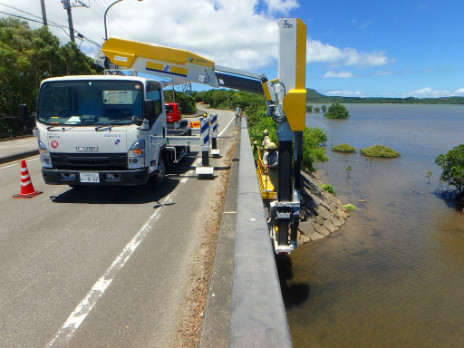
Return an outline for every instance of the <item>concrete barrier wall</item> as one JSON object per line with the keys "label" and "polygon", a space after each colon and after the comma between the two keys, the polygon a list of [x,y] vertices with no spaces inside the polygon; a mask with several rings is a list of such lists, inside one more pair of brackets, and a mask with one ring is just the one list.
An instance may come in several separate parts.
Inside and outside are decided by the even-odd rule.
{"label": "concrete barrier wall", "polygon": [[269,235],[263,203],[260,193],[252,151],[247,128],[246,119],[242,119],[238,189],[235,252],[233,278],[229,344],[231,348],[254,347],[292,347],[291,339],[275,263],[275,258]]}

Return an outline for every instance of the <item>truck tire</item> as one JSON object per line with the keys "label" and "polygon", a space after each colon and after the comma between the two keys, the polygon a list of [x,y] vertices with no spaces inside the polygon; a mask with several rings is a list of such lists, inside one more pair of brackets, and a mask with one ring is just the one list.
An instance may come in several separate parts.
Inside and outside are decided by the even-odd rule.
{"label": "truck tire", "polygon": [[152,175],[150,178],[149,182],[148,182],[150,187],[156,187],[160,186],[163,182],[165,178],[166,174],[166,169],[165,164],[164,155],[160,157],[158,163],[158,168],[157,173]]}

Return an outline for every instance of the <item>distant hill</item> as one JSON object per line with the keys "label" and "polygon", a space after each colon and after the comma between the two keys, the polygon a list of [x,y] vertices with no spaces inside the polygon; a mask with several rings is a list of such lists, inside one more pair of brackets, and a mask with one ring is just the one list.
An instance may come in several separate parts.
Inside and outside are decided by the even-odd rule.
{"label": "distant hill", "polygon": [[328,96],[321,94],[315,90],[308,88],[307,90],[306,99],[307,103],[377,103],[386,103],[409,104],[464,104],[464,97],[453,97],[431,98],[416,98],[412,97],[404,98],[385,98],[381,97],[375,98],[370,97],[366,98],[356,97]]}

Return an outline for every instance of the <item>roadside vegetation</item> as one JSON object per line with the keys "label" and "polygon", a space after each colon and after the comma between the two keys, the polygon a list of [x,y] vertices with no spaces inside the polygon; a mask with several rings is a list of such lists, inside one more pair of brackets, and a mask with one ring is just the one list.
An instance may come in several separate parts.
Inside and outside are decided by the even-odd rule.
{"label": "roadside vegetation", "polygon": [[37,93],[42,80],[49,77],[76,74],[95,74],[103,70],[94,64],[92,59],[88,57],[80,51],[76,44],[69,42],[64,45],[60,45],[59,39],[50,33],[46,26],[32,31],[26,22],[9,18],[1,18],[0,24],[0,118],[6,116],[16,116],[18,112],[18,105],[24,103],[31,111],[36,110]]}
{"label": "roadside vegetation", "polygon": [[345,153],[355,153],[358,151],[354,147],[348,144],[344,143],[343,143],[332,147],[332,151],[336,152]]}
{"label": "roadside vegetation", "polygon": [[[263,96],[240,91],[239,92],[228,90],[210,90],[201,92],[195,94],[195,98],[197,102],[203,102],[210,105],[213,108],[221,108],[230,109],[238,106],[244,110],[244,114],[248,116],[248,123],[250,139],[252,143],[256,142],[260,146],[262,142],[263,132],[266,128],[269,132],[269,138],[278,145],[277,128],[276,122],[271,117],[266,115],[267,112],[265,100]],[[324,162],[328,160],[323,144],[327,142],[327,135],[321,128],[315,127],[306,127],[303,133],[303,153],[302,168],[309,172],[316,172],[315,162]]]}
{"label": "roadside vegetation", "polygon": [[[179,105],[182,111],[182,114],[186,114],[188,115],[197,112],[196,101],[193,95],[189,95],[175,91],[171,90],[164,90],[164,99],[166,103],[175,102],[179,103]],[[194,94],[195,92],[191,93]]]}
{"label": "roadside vegetation", "polygon": [[362,155],[370,157],[392,158],[400,157],[400,153],[386,146],[380,145],[372,145],[372,146],[361,149],[360,151]]}

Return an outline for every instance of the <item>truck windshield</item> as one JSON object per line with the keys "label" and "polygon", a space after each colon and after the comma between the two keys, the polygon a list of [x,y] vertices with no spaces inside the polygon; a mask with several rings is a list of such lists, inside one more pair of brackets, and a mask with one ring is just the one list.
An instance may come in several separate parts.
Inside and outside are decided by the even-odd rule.
{"label": "truck windshield", "polygon": [[123,125],[132,123],[132,116],[143,117],[143,83],[136,81],[57,81],[44,83],[40,89],[38,108],[38,120],[43,123],[51,125],[70,125],[68,126],[118,124]]}

